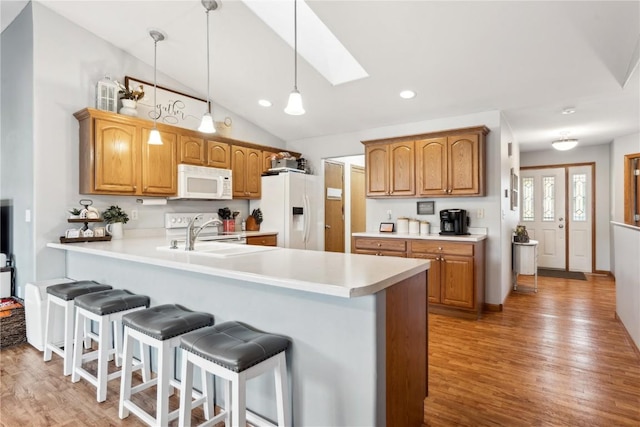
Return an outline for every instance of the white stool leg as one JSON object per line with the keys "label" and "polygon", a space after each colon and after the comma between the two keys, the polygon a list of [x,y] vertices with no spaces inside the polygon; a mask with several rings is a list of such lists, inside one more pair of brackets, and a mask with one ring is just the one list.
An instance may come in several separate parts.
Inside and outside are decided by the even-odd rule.
{"label": "white stool leg", "polygon": [[149,381],[151,377],[150,370],[150,350],[149,346],[140,341],[139,343],[140,347],[140,360],[143,365],[142,370],[142,380],[144,384]]}
{"label": "white stool leg", "polygon": [[156,425],[160,427],[166,426],[168,423],[168,413],[169,415],[168,401],[170,388],[169,381],[170,381],[169,374],[171,371],[171,354],[173,350],[170,346],[170,340],[166,340],[162,342],[162,346],[158,350],[158,367],[157,390],[157,402],[156,406],[157,410],[156,419]]}
{"label": "white stool leg", "polygon": [[225,410],[225,426],[231,426],[232,396],[231,385],[231,381],[227,379],[224,380]]}
{"label": "white stool leg", "polygon": [[243,372],[241,372],[236,375],[231,385],[232,390],[231,403],[231,423],[232,427],[246,427],[246,378]]}
{"label": "white stool leg", "polygon": [[64,352],[63,361],[64,367],[63,372],[65,376],[70,375],[72,370],[73,344],[74,316],[74,301],[67,301],[66,303],[64,315],[65,322],[64,329]]}
{"label": "white stool leg", "polygon": [[193,378],[193,365],[189,359],[188,355],[184,351],[183,356],[181,374],[180,410],[179,411],[179,427],[191,427],[192,396]]}
{"label": "white stool leg", "polygon": [[288,387],[287,377],[286,360],[285,352],[282,352],[277,355],[277,363],[274,371],[274,375],[276,392],[277,414],[279,427],[291,427],[290,410],[290,406],[289,395],[287,391]]}
{"label": "white stool leg", "polygon": [[105,316],[102,316],[98,322],[99,334],[99,339],[97,379],[97,401],[102,402],[106,400],[108,378],[108,360],[111,347],[110,338],[110,329],[111,323],[109,315]]}
{"label": "white stool leg", "polygon": [[116,367],[120,367],[122,362],[122,344],[123,340],[122,333],[122,324],[121,320],[117,320],[113,322],[113,346],[115,350],[114,359]]}
{"label": "white stool leg", "polygon": [[130,400],[131,396],[132,367],[133,355],[133,338],[130,336],[128,328],[125,327],[124,334],[123,355],[120,393],[119,406],[119,418],[123,419],[129,416],[129,410],[125,407],[124,402]]}
{"label": "white stool leg", "polygon": [[86,331],[84,328],[85,323],[86,322],[82,321],[88,318],[84,318],[82,310],[76,310],[76,315],[74,337],[74,349],[72,363],[72,372],[71,379],[74,384],[80,380],[80,376],[76,368],[80,368],[82,364],[82,344],[83,338],[81,334],[81,328],[83,328],[84,333],[86,336]]}
{"label": "white stool leg", "polygon": [[[213,400],[214,400],[215,391],[213,379],[213,375],[209,374],[204,368],[200,368],[201,374],[202,392],[206,399],[203,405],[205,418],[208,420],[215,415],[214,406]],[[183,351],[183,354],[185,357],[187,352]]]}
{"label": "white stool leg", "polygon": [[54,305],[52,301],[50,296],[48,294],[47,299],[47,306],[46,325],[45,329],[44,352],[44,361],[50,361],[52,357],[52,351],[49,344],[53,336],[53,327]]}
{"label": "white stool leg", "polygon": [[89,334],[91,331],[91,319],[87,318],[85,318],[84,325],[84,348],[86,349],[90,349],[92,344],[92,342],[91,338]]}

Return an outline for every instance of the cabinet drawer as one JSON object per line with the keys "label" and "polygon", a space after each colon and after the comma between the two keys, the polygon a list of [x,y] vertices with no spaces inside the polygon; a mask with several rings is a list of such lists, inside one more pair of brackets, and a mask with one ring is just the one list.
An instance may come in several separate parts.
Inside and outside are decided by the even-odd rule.
{"label": "cabinet drawer", "polygon": [[393,251],[385,251],[379,250],[381,251],[371,250],[356,250],[356,254],[374,255],[379,256],[383,256],[402,257],[406,258],[407,256],[405,252]]}
{"label": "cabinet drawer", "polygon": [[263,236],[252,236],[246,238],[248,245],[252,245],[273,246],[277,246],[277,235],[265,235]]}
{"label": "cabinet drawer", "polygon": [[411,253],[424,253],[445,254],[467,256],[474,256],[474,245],[471,243],[459,243],[444,241],[411,240]]}
{"label": "cabinet drawer", "polygon": [[377,251],[391,251],[406,252],[407,248],[406,240],[394,239],[378,239],[356,238],[355,241],[355,249],[365,249]]}

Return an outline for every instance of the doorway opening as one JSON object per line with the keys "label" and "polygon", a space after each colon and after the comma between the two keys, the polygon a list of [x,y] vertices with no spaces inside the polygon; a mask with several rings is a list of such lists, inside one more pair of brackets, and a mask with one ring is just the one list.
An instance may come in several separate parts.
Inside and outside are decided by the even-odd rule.
{"label": "doorway opening", "polygon": [[323,163],[324,177],[325,239],[325,251],[342,252],[351,253],[351,233],[366,230],[366,209],[364,165],[365,161],[364,155],[355,155],[324,159]]}
{"label": "doorway opening", "polygon": [[526,226],[530,237],[538,242],[538,266],[544,268],[591,273],[595,270],[595,197],[595,163],[587,163],[525,167],[521,168],[520,192],[521,196],[520,222]]}

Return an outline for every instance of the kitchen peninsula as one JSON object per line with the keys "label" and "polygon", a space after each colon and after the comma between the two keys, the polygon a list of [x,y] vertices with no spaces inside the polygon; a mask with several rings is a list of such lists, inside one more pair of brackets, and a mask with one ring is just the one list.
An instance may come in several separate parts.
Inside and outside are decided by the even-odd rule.
{"label": "kitchen peninsula", "polygon": [[[239,256],[219,258],[196,252],[157,250],[167,244],[164,238],[128,238],[121,240],[75,244],[48,243],[48,247],[66,251],[66,276],[75,279],[91,279],[150,296],[152,305],[179,303],[191,309],[211,312],[218,323],[230,320],[241,321],[265,331],[291,337],[293,344],[287,355],[294,426],[418,426],[422,424],[427,385],[427,273],[430,261],[278,248],[263,249]],[[275,418],[275,398],[272,394],[273,378],[266,376],[251,381],[248,386],[247,407],[271,420]]]}

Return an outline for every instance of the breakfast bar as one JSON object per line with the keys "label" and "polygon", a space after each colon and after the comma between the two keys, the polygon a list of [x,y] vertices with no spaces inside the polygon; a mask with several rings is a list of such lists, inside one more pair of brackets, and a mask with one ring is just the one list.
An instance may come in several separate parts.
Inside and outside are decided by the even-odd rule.
{"label": "breakfast bar", "polygon": [[[196,247],[196,251],[168,250],[165,238],[147,237],[78,244],[48,243],[48,247],[66,251],[66,276],[73,279],[89,279],[151,297],[151,306],[170,303],[181,304],[188,308],[213,314],[216,324],[231,320],[244,322],[266,332],[287,336],[293,342],[287,354],[293,426],[419,426],[423,423],[424,400],[427,395],[427,271],[431,263],[426,260],[300,250],[272,247],[227,254],[216,252],[215,245]],[[249,382],[247,392],[247,407],[267,419],[276,419],[272,376],[263,376]]]}

